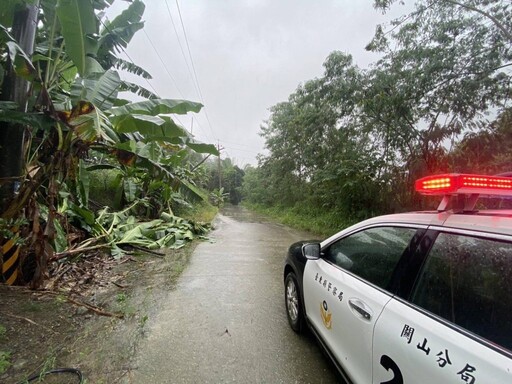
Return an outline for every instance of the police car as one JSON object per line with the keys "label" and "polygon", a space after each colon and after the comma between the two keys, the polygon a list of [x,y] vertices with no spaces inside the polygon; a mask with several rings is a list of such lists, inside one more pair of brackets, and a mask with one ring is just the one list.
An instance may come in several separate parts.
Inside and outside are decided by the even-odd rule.
{"label": "police car", "polygon": [[423,194],[444,196],[437,211],[405,213],[382,216],[364,221],[346,229],[319,243],[298,242],[290,247],[284,267],[285,300],[288,319],[293,330],[300,333],[307,325],[314,333],[348,383],[409,383],[478,383],[487,384],[512,383],[512,209],[476,210],[478,195],[512,197],[512,178],[462,174],[448,174],[424,178],[416,182],[416,190]]}

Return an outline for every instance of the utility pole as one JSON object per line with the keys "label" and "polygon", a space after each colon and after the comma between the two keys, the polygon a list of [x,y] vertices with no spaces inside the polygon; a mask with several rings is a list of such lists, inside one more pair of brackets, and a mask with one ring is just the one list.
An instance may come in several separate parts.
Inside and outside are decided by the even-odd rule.
{"label": "utility pole", "polygon": [[[0,125],[0,213],[3,213],[19,187],[21,180],[24,158],[23,154],[24,136],[25,126],[3,122]],[[19,45],[28,56],[32,55],[33,51],[38,17],[39,1],[27,2],[18,10],[14,14],[12,29],[12,34]],[[29,82],[16,74],[14,70],[11,66],[3,81],[0,100],[5,101],[14,101],[18,106],[18,110],[22,112],[26,112],[29,86]]]}
{"label": "utility pole", "polygon": [[218,175],[219,187],[219,191],[221,190],[222,186],[222,182],[221,165],[221,157],[220,153],[221,153],[220,143],[218,140],[218,144],[217,148],[219,153],[218,158]]}
{"label": "utility pole", "polygon": [[[9,205],[12,201],[21,184],[23,171],[24,157],[25,125],[2,122],[0,126],[0,215],[3,216]],[[20,3],[20,8],[14,12],[12,26],[12,35],[22,50],[31,58],[33,52],[38,19],[39,1]],[[19,228],[14,227],[10,229],[13,234],[13,239],[9,240],[0,235],[0,280],[8,285],[14,285],[18,278],[20,247],[14,241],[18,236]],[[14,64],[8,59],[9,67],[2,82],[0,100],[15,102],[20,112],[27,112],[27,107],[28,94],[30,82],[17,75],[13,68]],[[2,217],[10,219],[14,217]]]}

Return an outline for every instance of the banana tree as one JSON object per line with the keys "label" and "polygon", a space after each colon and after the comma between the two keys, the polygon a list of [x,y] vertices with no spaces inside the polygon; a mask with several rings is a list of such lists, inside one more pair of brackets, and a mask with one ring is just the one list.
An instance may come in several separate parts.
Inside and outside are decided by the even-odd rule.
{"label": "banana tree", "polygon": [[[175,170],[180,168],[174,161],[180,158],[177,153],[186,149],[202,153],[217,153],[214,146],[196,142],[186,130],[176,124],[170,115],[200,111],[201,104],[183,100],[163,100],[138,85],[122,81],[116,68],[128,70],[147,78],[149,74],[137,65],[116,59],[117,51],[126,46],[136,32],[142,28],[143,2],[135,0],[117,17],[111,21],[103,20],[100,12],[113,2],[108,0],[41,0],[35,52],[31,58],[11,33],[10,24],[0,25],[0,81],[7,70],[28,81],[32,89],[27,112],[21,111],[14,101],[0,102],[0,122],[21,124],[27,135],[23,142],[25,155],[22,181],[18,192],[1,214],[2,222],[10,222],[24,216],[30,223],[19,229],[28,240],[25,253],[33,255],[36,263],[36,273],[32,281],[34,286],[40,285],[45,275],[47,263],[51,259],[59,236],[62,248],[62,236],[65,232],[66,215],[71,215],[82,229],[90,233],[102,232],[96,216],[88,206],[87,172],[91,169],[89,151],[93,149],[111,157],[110,164],[118,160],[118,167],[128,176],[122,183],[133,193],[133,185],[126,181],[140,169],[152,178],[140,181],[141,194],[157,190],[157,183],[168,186],[167,197],[176,194],[201,197],[190,180],[180,178]],[[118,99],[118,91],[129,90],[151,98],[143,102],[131,103]],[[13,9],[24,0],[9,0],[7,10]],[[0,20],[7,20],[6,9],[0,15]]]}

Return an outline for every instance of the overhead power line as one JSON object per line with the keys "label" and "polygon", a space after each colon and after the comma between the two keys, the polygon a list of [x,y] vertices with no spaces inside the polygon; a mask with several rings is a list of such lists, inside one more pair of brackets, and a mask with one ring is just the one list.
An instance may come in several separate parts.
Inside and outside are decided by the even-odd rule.
{"label": "overhead power line", "polygon": [[168,14],[179,45],[181,53],[187,67],[188,72],[196,90],[198,97],[200,97],[200,93],[197,87],[194,77],[194,75],[191,69],[186,56],[180,37],[173,19],[169,4],[168,5],[168,0],[165,0],[165,2]]}
{"label": "overhead power line", "polygon": [[223,140],[221,141],[225,144],[228,144],[233,145],[238,147],[231,147],[233,148],[240,149],[244,148],[248,150],[253,150],[253,147],[252,147],[248,145],[243,144],[230,141]]}
{"label": "overhead power line", "polygon": [[[205,104],[197,74],[189,43],[184,24],[181,12],[179,5],[178,0],[175,0],[179,16],[182,29],[190,60],[194,77],[201,102]],[[214,138],[215,136],[210,119],[205,107],[203,110],[211,132]]]}
{"label": "overhead power line", "polygon": [[158,57],[166,72],[172,81],[181,97],[182,98],[184,98],[183,94],[179,88],[176,81],[172,75],[167,68],[167,66],[150,38],[145,29],[143,27],[143,31],[154,51]]}
{"label": "overhead power line", "polygon": [[181,12],[179,5],[178,0],[175,0],[179,16],[182,29],[190,60],[194,76],[201,101],[204,103],[204,101],[199,83],[196,70],[195,67],[188,40]]}
{"label": "overhead power line", "polygon": [[[195,75],[195,66],[193,72],[190,66],[181,41],[173,16],[169,5],[168,0],[165,0],[167,11],[180,48],[181,53],[186,65],[188,72],[198,96],[201,102],[204,104],[204,102],[201,91],[199,87],[197,79],[197,75]],[[183,32],[184,30],[184,36],[187,46],[190,59],[193,66],[193,63],[190,49],[186,35],[184,26],[178,4],[177,3],[178,10]],[[210,132],[215,138],[208,115],[206,117],[207,121],[209,125]],[[198,120],[196,120],[198,127],[204,132],[202,127]],[[206,116],[206,110],[205,113]]]}
{"label": "overhead power line", "polygon": [[[118,45],[121,50],[131,62],[131,63],[135,63],[134,61],[127,52],[122,45]],[[145,78],[144,79],[152,90],[155,95],[158,95],[158,93],[151,83],[150,84],[149,79]],[[110,33],[112,33],[111,29],[100,19],[100,22],[106,30]],[[123,36],[117,36],[125,43],[126,47],[128,44],[122,37]]]}
{"label": "overhead power line", "polygon": [[230,146],[224,148],[240,152],[255,154],[259,154],[260,152],[261,151],[251,150],[243,149]]}
{"label": "overhead power line", "polygon": [[[178,0],[176,0],[176,4],[184,37],[186,43],[187,49],[192,67],[192,71],[191,71],[182,45],[168,4],[168,0],[165,0],[171,22],[179,43],[181,51],[197,92],[202,103],[205,104],[204,100],[198,79],[189,43],[178,2]],[[181,98],[185,99],[185,98],[174,77],[170,72],[152,40],[147,33],[145,29],[142,29],[151,46],[161,63],[165,71],[176,88]],[[204,111],[205,117],[208,123],[211,134],[215,137],[210,119],[205,108],[201,109]],[[120,47],[122,51],[133,64],[134,61],[123,47]],[[145,80],[154,93],[159,94],[147,78]],[[187,129],[176,115],[174,118],[186,129]],[[101,21],[104,27],[108,30],[108,27]],[[197,120],[196,122],[201,130],[202,128]],[[127,44],[125,40],[126,46]]]}
{"label": "overhead power line", "polygon": [[[145,29],[143,29],[143,33],[144,32],[153,49],[157,55],[165,70],[171,79],[182,98],[184,99],[183,94],[179,88],[174,78],[169,71],[165,63],[162,58]],[[123,46],[118,46],[121,50],[132,63],[136,63],[135,62],[124,48]],[[154,87],[148,79],[144,78],[148,85],[152,90],[155,95],[158,95],[158,93]],[[174,115],[173,118],[175,120],[184,128],[188,131],[184,123],[179,119],[177,115]],[[112,32],[108,26],[100,18],[100,22],[111,34]],[[128,42],[122,38],[122,36],[118,37],[124,42],[126,46],[128,46]],[[197,122],[200,128],[202,129],[201,125]],[[181,42],[180,45],[181,48]],[[188,68],[188,62],[187,65]]]}

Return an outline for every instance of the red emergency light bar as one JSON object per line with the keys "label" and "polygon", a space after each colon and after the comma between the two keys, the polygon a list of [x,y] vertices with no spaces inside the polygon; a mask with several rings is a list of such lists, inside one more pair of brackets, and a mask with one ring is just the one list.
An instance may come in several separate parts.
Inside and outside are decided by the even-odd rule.
{"label": "red emergency light bar", "polygon": [[512,196],[512,177],[489,176],[470,174],[441,174],[443,175],[430,176],[417,180],[415,184],[415,190],[420,193],[426,195],[443,195],[466,194],[498,195],[507,196]]}

